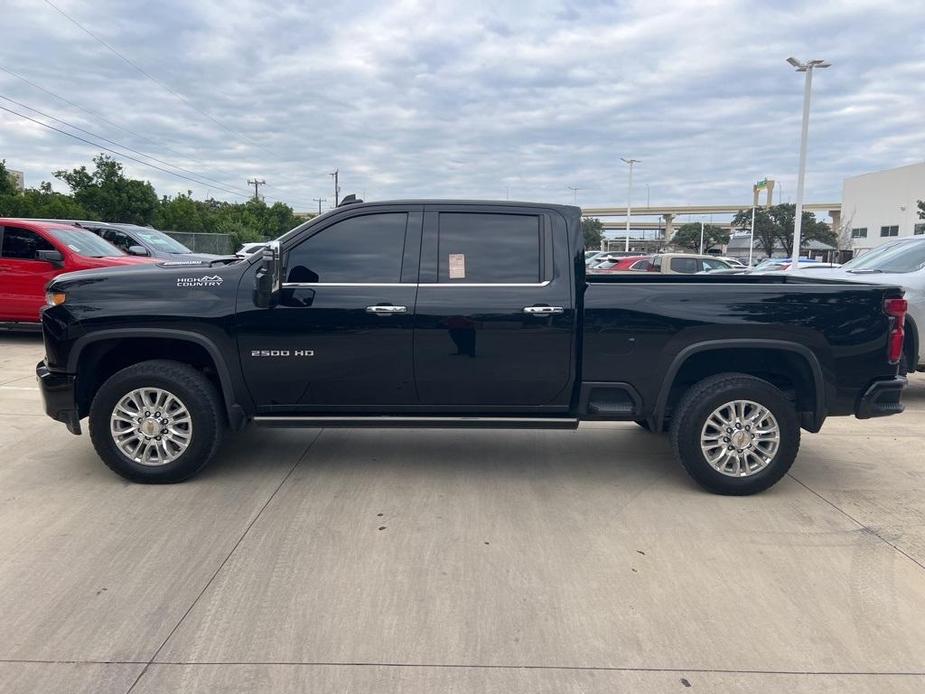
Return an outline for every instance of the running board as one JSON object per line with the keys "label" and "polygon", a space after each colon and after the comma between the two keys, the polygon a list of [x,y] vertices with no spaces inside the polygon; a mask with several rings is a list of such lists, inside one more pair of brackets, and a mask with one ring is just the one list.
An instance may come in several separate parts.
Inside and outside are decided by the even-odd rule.
{"label": "running board", "polygon": [[502,429],[578,429],[579,420],[574,418],[508,417],[432,416],[308,416],[256,416],[253,421],[260,426],[292,428],[309,427],[344,428],[479,428]]}

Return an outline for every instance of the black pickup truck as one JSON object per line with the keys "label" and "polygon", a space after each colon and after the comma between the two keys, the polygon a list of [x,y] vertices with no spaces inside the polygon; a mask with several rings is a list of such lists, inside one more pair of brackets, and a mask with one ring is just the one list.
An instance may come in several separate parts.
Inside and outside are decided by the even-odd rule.
{"label": "black pickup truck", "polygon": [[139,482],[176,482],[197,473],[216,452],[226,426],[237,431],[249,422],[270,426],[576,428],[582,420],[634,421],[653,432],[669,431],[677,458],[697,482],[714,493],[749,494],[768,488],[785,474],[797,454],[802,429],[817,433],[828,416],[876,417],[900,412],[904,379],[897,375],[906,305],[900,288],[788,276],[693,276],[645,274],[586,276],[579,208],[525,203],[420,200],[344,205],[299,226],[251,257],[97,270],[61,275],[50,284],[42,319],[47,357],[36,367],[47,413],[77,435],[88,415],[91,440],[103,461],[121,475]]}

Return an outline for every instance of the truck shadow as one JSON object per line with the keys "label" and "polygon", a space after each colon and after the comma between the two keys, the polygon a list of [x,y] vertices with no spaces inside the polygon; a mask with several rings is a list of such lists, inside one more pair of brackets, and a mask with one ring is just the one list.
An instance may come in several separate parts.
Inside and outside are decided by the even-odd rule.
{"label": "truck shadow", "polygon": [[[293,477],[335,474],[401,480],[403,484],[429,480],[450,481],[460,477],[497,483],[519,481],[529,484],[549,482],[584,485],[614,485],[632,488],[648,487],[654,484],[696,489],[674,458],[666,436],[653,435],[631,424],[617,424],[612,427],[561,431],[463,430],[418,429],[396,430],[355,429],[325,429],[300,459]],[[273,439],[281,432],[254,427],[229,437],[203,475],[218,478],[228,475],[252,474],[252,468],[266,464],[278,468],[278,458],[273,453]]]}

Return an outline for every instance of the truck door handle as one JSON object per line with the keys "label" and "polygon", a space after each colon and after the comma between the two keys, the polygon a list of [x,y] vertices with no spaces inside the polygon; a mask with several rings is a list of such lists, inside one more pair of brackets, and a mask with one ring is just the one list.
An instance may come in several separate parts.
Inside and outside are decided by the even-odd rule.
{"label": "truck door handle", "polygon": [[537,305],[522,308],[524,313],[534,315],[540,315],[563,314],[565,310],[564,307],[559,306]]}
{"label": "truck door handle", "polygon": [[380,304],[376,305],[366,306],[365,312],[378,315],[389,315],[403,313],[407,312],[407,306],[399,306],[388,304]]}

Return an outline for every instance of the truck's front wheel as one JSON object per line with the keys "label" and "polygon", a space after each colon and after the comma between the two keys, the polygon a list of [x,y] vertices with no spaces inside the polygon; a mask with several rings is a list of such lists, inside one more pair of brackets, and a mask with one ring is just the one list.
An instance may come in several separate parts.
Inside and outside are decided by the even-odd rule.
{"label": "truck's front wheel", "polygon": [[92,402],[90,412],[90,436],[96,451],[108,467],[129,480],[147,483],[171,483],[187,479],[203,468],[217,449],[223,430],[223,420],[219,396],[211,382],[200,372],[185,364],[167,360],[150,360],[130,366],[115,373],[100,387]]}
{"label": "truck's front wheel", "polygon": [[709,491],[730,495],[747,495],[765,490],[781,479],[791,467],[799,448],[800,438],[799,421],[795,407],[778,388],[764,380],[743,374],[728,373],[707,378],[689,389],[675,410],[671,430],[671,441],[677,457],[692,478]]}

